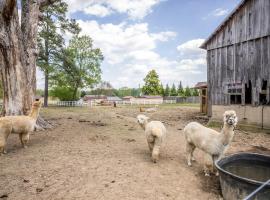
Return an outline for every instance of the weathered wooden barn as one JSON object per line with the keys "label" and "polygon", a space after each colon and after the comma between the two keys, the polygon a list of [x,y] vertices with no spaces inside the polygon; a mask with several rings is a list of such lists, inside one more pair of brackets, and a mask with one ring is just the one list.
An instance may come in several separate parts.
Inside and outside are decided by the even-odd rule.
{"label": "weathered wooden barn", "polygon": [[215,119],[220,119],[225,109],[235,109],[238,114],[240,120],[243,124],[260,126],[266,128],[270,128],[270,46],[270,0],[243,0],[200,47],[207,50],[207,61],[208,101],[208,115]]}

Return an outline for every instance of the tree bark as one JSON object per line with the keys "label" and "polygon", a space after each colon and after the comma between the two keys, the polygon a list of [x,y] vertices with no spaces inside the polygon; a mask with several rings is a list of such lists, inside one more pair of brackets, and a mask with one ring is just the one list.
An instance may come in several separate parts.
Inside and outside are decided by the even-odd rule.
{"label": "tree bark", "polygon": [[44,94],[44,107],[48,107],[48,84],[49,74],[48,70],[46,70],[44,71],[45,79]]}
{"label": "tree bark", "polygon": [[22,37],[19,22],[19,20],[16,2],[15,0],[3,0],[0,5],[0,22],[1,26],[0,33],[0,49],[1,77],[4,95],[3,98],[3,106],[2,115],[19,115],[24,113],[24,95],[23,93],[26,86],[25,75],[25,61],[22,51],[23,53]]}
{"label": "tree bark", "polygon": [[37,47],[37,37],[39,14],[40,16],[39,9],[43,6],[53,3],[55,0],[21,0],[22,9],[21,24],[20,26],[19,20],[17,4],[16,0],[0,0],[0,63],[1,67],[0,72],[4,95],[3,100],[3,106],[2,115],[15,115],[28,114],[29,111],[36,92],[36,59],[38,54]]}

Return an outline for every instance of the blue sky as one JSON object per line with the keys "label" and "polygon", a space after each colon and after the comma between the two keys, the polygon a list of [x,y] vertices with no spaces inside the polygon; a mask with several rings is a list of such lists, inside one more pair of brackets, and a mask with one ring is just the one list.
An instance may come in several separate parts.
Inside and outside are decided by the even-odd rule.
{"label": "blue sky", "polygon": [[[102,79],[109,82],[116,88],[127,86],[128,87],[136,87],[143,84],[143,79],[149,70],[154,69],[158,72],[162,83],[172,85],[172,83],[178,84],[180,80],[186,85],[193,86],[197,81],[206,81],[206,59],[205,51],[198,48],[202,42],[206,39],[229,13],[236,7],[240,0],[65,0],[69,6],[69,17],[74,18],[78,21],[82,29],[82,34],[86,34],[93,38],[95,47],[100,47],[106,59],[102,64]],[[42,81],[39,80],[39,88]]]}

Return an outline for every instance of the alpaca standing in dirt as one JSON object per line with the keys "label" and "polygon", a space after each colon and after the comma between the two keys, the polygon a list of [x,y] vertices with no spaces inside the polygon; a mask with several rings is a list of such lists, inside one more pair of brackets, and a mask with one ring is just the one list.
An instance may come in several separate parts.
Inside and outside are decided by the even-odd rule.
{"label": "alpaca standing in dirt", "polygon": [[209,167],[209,160],[212,162],[210,162],[213,166],[214,161],[219,160],[225,152],[232,140],[234,135],[234,129],[237,123],[237,119],[236,112],[232,110],[224,112],[223,119],[224,124],[223,128],[220,133],[212,129],[206,127],[196,122],[191,122],[184,128],[184,132],[186,140],[186,144],[187,162],[190,167],[191,165],[191,160],[194,160],[193,153],[196,147],[200,149],[206,153],[205,158],[205,165],[204,167],[206,176],[210,176],[207,170]]}
{"label": "alpaca standing in dirt", "polygon": [[27,116],[9,116],[1,117],[0,120],[0,156],[2,153],[6,153],[5,148],[6,143],[7,139],[10,134],[10,133],[14,133],[19,134],[20,139],[21,143],[24,148],[28,148],[27,147],[26,145],[29,140],[29,135],[31,131],[33,131],[36,124],[36,121],[38,117],[41,105],[41,101],[34,101],[32,107],[30,114]]}
{"label": "alpaca standing in dirt", "polygon": [[145,131],[147,141],[153,162],[155,163],[157,162],[159,158],[160,150],[161,146],[164,141],[166,134],[166,129],[162,122],[158,121],[154,121],[148,122],[148,120],[149,118],[144,115],[138,115],[137,118],[137,120],[140,125]]}

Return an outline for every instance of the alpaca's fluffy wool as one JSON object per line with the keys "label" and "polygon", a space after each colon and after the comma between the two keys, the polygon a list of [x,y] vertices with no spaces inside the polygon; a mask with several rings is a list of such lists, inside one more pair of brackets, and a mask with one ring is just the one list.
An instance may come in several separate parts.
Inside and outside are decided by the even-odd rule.
{"label": "alpaca's fluffy wool", "polygon": [[[196,122],[191,122],[184,128],[184,132],[186,140],[187,161],[189,166],[191,166],[191,161],[193,158],[193,153],[196,147],[202,150],[210,156],[206,155],[206,164],[204,165],[209,165],[209,157],[210,157],[212,163],[223,155],[231,141],[234,135],[234,128],[237,123],[237,119],[235,111],[230,111],[226,111],[223,116],[224,125],[222,130],[220,133],[212,129],[206,127]],[[208,168],[207,166],[204,167]],[[208,173],[205,174],[208,175]]]}
{"label": "alpaca's fluffy wool", "polygon": [[162,122],[158,121],[154,121],[148,122],[148,120],[149,118],[144,115],[138,115],[137,118],[138,122],[145,131],[146,137],[151,155],[152,156],[152,160],[153,162],[157,162],[159,158],[160,150],[161,146],[164,141],[166,134],[166,129]]}
{"label": "alpaca's fluffy wool", "polygon": [[5,148],[6,143],[7,139],[10,134],[10,133],[14,133],[19,134],[20,139],[23,147],[26,148],[26,145],[29,139],[29,136],[30,132],[34,130],[34,129],[41,105],[41,101],[35,101],[32,106],[32,110],[28,116],[11,116],[1,117],[0,120],[0,156],[2,153],[6,153]]}

